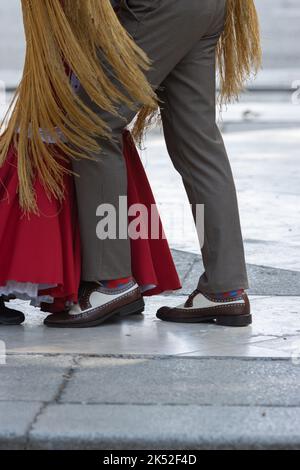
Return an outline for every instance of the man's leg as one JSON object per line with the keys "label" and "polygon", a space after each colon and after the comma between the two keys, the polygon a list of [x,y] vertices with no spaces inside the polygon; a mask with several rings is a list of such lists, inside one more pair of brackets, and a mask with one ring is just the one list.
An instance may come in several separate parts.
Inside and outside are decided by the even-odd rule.
{"label": "man's leg", "polygon": [[198,322],[215,319],[218,323],[230,326],[248,326],[251,322],[249,301],[244,291],[248,287],[248,283],[236,193],[232,173],[223,140],[216,123],[216,47],[223,25],[225,4],[221,0],[216,11],[215,20],[206,34],[171,72],[162,85],[160,94],[164,131],[168,150],[175,167],[181,174],[195,218],[197,204],[204,206],[204,244],[202,250],[205,273],[200,277],[198,288],[189,298],[186,304],[172,309],[164,307],[158,311],[158,317],[163,320],[185,322]]}
{"label": "man's leg", "polygon": [[[103,113],[100,109],[95,109],[111,128],[113,140],[104,140],[100,142],[102,149],[93,161],[79,161],[74,163],[74,171],[80,175],[75,180],[76,184],[82,240],[83,261],[82,280],[91,283],[83,286],[78,306],[73,307],[69,314],[48,318],[45,323],[49,326],[72,327],[94,326],[118,314],[124,315],[142,310],[142,301],[137,285],[130,285],[114,290],[92,282],[127,277],[131,272],[130,243],[127,239],[101,240],[95,235],[98,221],[97,208],[104,203],[115,207],[117,217],[125,218],[118,209],[119,197],[127,195],[127,180],[126,169],[122,151],[122,133],[124,128],[133,118],[136,113],[125,107],[119,111],[123,119]],[[156,90],[176,66],[205,34],[214,19],[216,9],[221,1],[225,6],[225,0],[147,0],[123,0],[120,16],[120,21],[138,44],[148,55],[153,63],[147,75],[150,82]],[[94,107],[81,89],[82,97],[89,106]],[[123,225],[127,223],[127,216]]]}
{"label": "man's leg", "polygon": [[163,83],[160,95],[162,102],[162,116],[167,147],[175,167],[181,175],[195,216],[196,214],[196,204],[203,204],[205,212],[203,257],[205,272],[199,282],[199,287],[206,292],[220,292],[249,287],[247,277],[236,192],[231,169],[221,134],[216,124],[215,107],[215,51],[218,35],[203,38],[184,59],[180,62]]}
{"label": "man's leg", "polygon": [[[80,176],[75,179],[77,192],[82,242],[83,265],[82,270],[82,281],[96,281],[104,279],[113,279],[129,276],[131,272],[130,242],[126,239],[114,239],[100,240],[96,234],[96,226],[100,219],[96,214],[98,207],[102,204],[111,204],[116,210],[117,221],[119,217],[119,196],[127,196],[127,181],[126,168],[122,152],[122,132],[124,128],[135,116],[135,112],[127,108],[123,107],[120,111],[122,119],[97,110],[112,129],[113,141],[103,140],[100,143],[102,149],[93,161],[80,161],[74,162],[74,170]],[[153,64],[147,76],[154,88],[158,87],[176,65],[202,36],[215,11],[216,5],[219,0],[206,0],[202,2],[195,0],[184,2],[180,0],[126,0],[123,4],[120,14],[120,21],[142,49],[147,53]],[[82,97],[92,108],[93,105],[81,90]],[[124,231],[124,213],[123,215],[123,233]]]}

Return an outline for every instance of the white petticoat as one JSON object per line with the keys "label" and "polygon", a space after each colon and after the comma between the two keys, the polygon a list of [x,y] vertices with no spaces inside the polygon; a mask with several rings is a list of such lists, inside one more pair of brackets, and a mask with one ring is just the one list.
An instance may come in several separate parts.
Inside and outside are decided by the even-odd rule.
{"label": "white petticoat", "polygon": [[29,282],[27,283],[22,283],[14,281],[8,281],[5,286],[0,286],[0,295],[7,296],[14,296],[19,299],[24,300],[31,301],[31,304],[36,307],[39,307],[41,303],[47,303],[52,304],[54,301],[53,297],[49,296],[43,296],[39,295],[39,292],[46,289],[55,288],[55,285],[48,285],[34,284]]}

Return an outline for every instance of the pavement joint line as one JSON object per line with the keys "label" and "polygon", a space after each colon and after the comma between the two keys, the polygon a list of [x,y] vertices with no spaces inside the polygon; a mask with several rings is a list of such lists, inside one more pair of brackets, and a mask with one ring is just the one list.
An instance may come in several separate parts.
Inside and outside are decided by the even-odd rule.
{"label": "pavement joint line", "polygon": [[31,433],[40,416],[42,415],[48,404],[47,402],[42,402],[40,407],[36,414],[34,416],[32,420],[29,424],[26,430],[24,435],[25,439],[24,450],[26,450],[30,448],[31,438]]}
{"label": "pavement joint line", "polygon": [[288,338],[299,337],[300,330],[296,330],[299,332],[293,333],[288,333],[280,335],[279,334],[273,333],[271,335],[258,333],[254,335],[251,336],[251,339],[261,338],[262,337],[267,336],[267,338],[265,341],[270,341],[270,339],[268,337],[271,336],[272,338],[271,340],[276,339],[283,339]]}
{"label": "pavement joint line", "polygon": [[247,263],[248,266],[252,266],[264,269],[277,270],[275,271],[285,272],[300,273],[300,271],[298,270],[294,270],[282,268],[272,267],[273,266],[268,266],[257,264]]}
{"label": "pavement joint line", "polygon": [[42,402],[39,409],[28,426],[25,433],[25,449],[29,449],[31,442],[31,433],[40,416],[41,416],[49,404],[59,404],[61,398],[68,383],[74,372],[74,367],[77,363],[76,355],[72,356],[73,362],[68,368],[66,372],[62,375],[62,380],[54,397],[52,400]]}
{"label": "pavement joint line", "polygon": [[[77,405],[88,406],[111,406],[138,407],[142,406],[153,407],[167,407],[171,408],[180,406],[181,407],[200,407],[213,408],[217,405],[214,403],[200,403],[202,404],[179,402],[173,403],[147,402],[149,403],[137,402],[92,402],[68,401],[66,402],[61,402],[57,404],[61,407],[65,405],[72,405],[79,406]],[[300,401],[299,404],[290,405],[276,404],[249,404],[242,403],[238,404],[237,403],[233,404],[219,403],[217,406],[224,408],[251,408],[256,407],[265,409],[266,408],[272,409],[275,408],[280,408],[289,409],[300,408]],[[51,402],[45,404],[51,406]]]}
{"label": "pavement joint line", "polygon": [[[195,263],[202,261],[202,256],[199,254],[190,251],[174,249],[170,249],[174,253],[179,253],[182,255],[192,255],[194,259],[193,258],[192,263],[187,272],[185,275],[183,280],[185,280],[188,275],[193,267]],[[273,266],[250,263],[246,263],[248,267],[249,266],[258,268],[276,270],[281,272],[298,273],[300,274],[300,270],[294,270],[282,268],[274,267]],[[269,243],[273,243],[273,241],[265,241],[263,242]],[[257,241],[261,242],[261,239]]]}
{"label": "pavement joint line", "polygon": [[182,284],[184,284],[184,283],[193,269],[198,260],[198,256],[196,254],[192,262],[191,263],[191,264],[187,270],[184,276],[183,275]]}
{"label": "pavement joint line", "polygon": [[62,397],[67,387],[69,382],[73,376],[75,371],[77,367],[80,367],[79,363],[79,355],[70,356],[72,357],[72,363],[65,373],[63,374],[62,381],[52,402],[57,404],[60,403]]}
{"label": "pavement joint line", "polygon": [[184,352],[185,356],[179,356],[175,354],[171,355],[135,354],[99,354],[91,353],[93,354],[63,353],[25,353],[7,353],[7,356],[16,357],[35,357],[33,356],[42,357],[77,357],[78,363],[76,367],[72,366],[74,370],[78,367],[82,367],[79,362],[87,358],[94,359],[130,359],[134,360],[136,359],[161,360],[170,360],[174,359],[189,360],[203,360],[201,361],[218,360],[222,361],[231,360],[249,362],[266,362],[277,361],[292,362],[292,358],[284,356],[269,357],[241,356],[196,356],[186,356],[194,351]]}
{"label": "pavement joint line", "polygon": [[197,353],[200,350],[198,349],[196,350],[185,352],[180,353],[173,355],[177,358],[181,358],[181,356],[189,354]]}
{"label": "pavement joint line", "polygon": [[[145,403],[141,402],[102,402],[70,401],[55,403],[52,401],[45,401],[41,403],[41,407],[32,421],[28,428],[33,427],[44,410],[50,406],[56,406],[63,407],[68,405],[89,407],[102,406],[147,407],[183,407],[213,408],[217,406],[221,408],[250,408],[275,409],[300,409],[300,404],[280,404],[276,403],[272,404],[268,403],[267,404],[261,403],[257,404],[249,403],[235,403],[231,404],[225,403],[218,403],[217,405],[214,403],[202,403],[170,402],[172,403],[149,402]],[[32,403],[39,403],[39,401],[29,400],[1,400],[0,403]]]}
{"label": "pavement joint line", "polygon": [[6,398],[4,399],[0,399],[0,403],[41,403],[41,406],[45,404],[46,405],[53,402],[52,400],[48,401],[35,400],[29,399],[31,400],[21,399],[12,399]]}

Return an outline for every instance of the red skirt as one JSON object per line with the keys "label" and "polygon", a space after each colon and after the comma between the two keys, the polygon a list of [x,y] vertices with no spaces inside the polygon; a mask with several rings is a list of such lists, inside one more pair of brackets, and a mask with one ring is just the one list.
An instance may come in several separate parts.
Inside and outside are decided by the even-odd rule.
{"label": "red skirt", "polygon": [[[31,299],[36,305],[42,305],[43,310],[49,312],[63,311],[67,305],[78,301],[77,295],[80,281],[81,261],[80,236],[73,176],[64,176],[65,197],[62,203],[48,196],[40,182],[36,181],[35,185],[39,214],[24,215],[20,209],[18,196],[17,157],[12,148],[5,163],[0,170],[0,295],[14,295],[19,298]],[[157,215],[161,235],[158,239],[142,238],[131,240],[132,262],[132,272],[137,282],[141,287],[145,295],[154,295],[166,291],[176,290],[181,287],[168,244],[164,236],[162,225],[159,216]],[[157,211],[154,198],[144,169],[129,132],[124,132],[124,156],[126,160],[128,173],[128,205],[141,204],[147,207],[149,219],[145,222],[150,228],[151,210],[152,206],[152,215]]]}

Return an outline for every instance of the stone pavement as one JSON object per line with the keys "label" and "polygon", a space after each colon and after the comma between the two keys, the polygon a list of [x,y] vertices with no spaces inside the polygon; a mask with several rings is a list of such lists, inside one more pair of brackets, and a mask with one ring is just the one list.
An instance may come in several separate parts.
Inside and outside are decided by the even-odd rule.
{"label": "stone pavement", "polygon": [[236,179],[251,287],[250,291],[254,322],[252,328],[234,329],[207,324],[199,325],[166,324],[155,318],[156,309],[167,302],[173,305],[180,303],[195,286],[203,265],[198,254],[198,244],[181,180],[172,167],[159,131],[153,131],[142,157],[157,199],[183,285],[182,291],[147,300],[145,315],[107,324],[102,327],[88,330],[53,330],[42,327],[43,314],[23,302],[15,301],[16,306],[25,310],[27,319],[23,327],[0,328],[0,346],[6,354],[0,357],[0,376],[0,448],[69,449],[103,449],[300,448],[300,244],[299,131],[300,107],[291,104],[288,94],[272,99],[256,94],[244,97],[240,104],[228,108],[221,123]]}
{"label": "stone pavement", "polygon": [[[22,301],[14,301],[13,305],[27,312],[27,320],[24,326],[0,329],[0,339],[5,341],[7,353],[11,356],[40,354],[44,355],[55,354],[109,356],[128,356],[140,357],[149,356],[212,357],[293,358],[295,364],[300,353],[300,272],[266,268],[249,265],[250,282],[252,281],[252,291],[256,293],[251,295],[254,322],[252,327],[239,329],[218,327],[208,324],[199,325],[167,323],[156,320],[155,311],[163,304],[175,305],[181,303],[187,294],[194,289],[198,273],[202,267],[196,255],[187,252],[173,251],[174,257],[180,276],[183,281],[183,289],[177,293],[146,299],[146,311],[144,316],[133,317],[127,320],[110,322],[101,327],[84,330],[60,330],[43,328],[42,323],[44,314]],[[279,282],[281,290],[278,296],[277,287]]]}
{"label": "stone pavement", "polygon": [[245,361],[241,359],[162,357],[104,357],[80,355],[40,355],[24,356],[20,355],[9,359],[9,375],[0,370],[1,381],[0,402],[1,425],[0,438],[0,448],[21,449],[131,449],[233,449],[300,448],[300,409],[299,388],[300,368],[284,360],[273,361],[259,360]]}
{"label": "stone pavement", "polygon": [[[147,300],[146,315],[108,323],[101,327],[87,330],[55,330],[42,327],[43,314],[23,302],[15,302],[16,306],[25,309],[28,319],[23,327],[1,328],[0,336],[6,347],[6,364],[0,365],[0,449],[181,449],[300,449],[300,295],[299,272],[289,271],[292,278],[286,276],[287,271],[248,265],[256,294],[251,296],[254,319],[253,326],[245,329],[234,329],[212,325],[167,324],[156,319],[155,310],[165,302],[174,305],[182,301],[184,292],[189,292],[199,270],[199,260],[191,253],[174,251],[174,257],[183,280],[183,292]],[[281,282],[281,295],[277,296],[277,286]],[[267,278],[278,280],[268,286]],[[269,289],[268,295],[264,291],[267,284]]]}
{"label": "stone pavement", "polygon": [[300,162],[299,158],[300,138],[299,128],[300,106],[293,105],[288,94],[274,96],[253,94],[244,96],[240,104],[229,107],[221,123],[236,179],[251,287],[250,291],[254,322],[251,328],[233,329],[211,325],[188,325],[169,324],[158,321],[155,316],[156,309],[167,302],[176,305],[195,287],[202,265],[198,252],[198,242],[181,180],[172,167],[159,130],[152,133],[142,157],[157,199],[183,285],[182,291],[148,300],[145,315],[107,324],[102,327],[88,330],[50,330],[42,326],[43,314],[23,302],[15,302],[16,306],[25,310],[27,319],[24,327],[0,328],[0,388],[0,448],[69,449],[120,449],[271,448],[300,448],[300,405],[299,401],[300,367]]}

